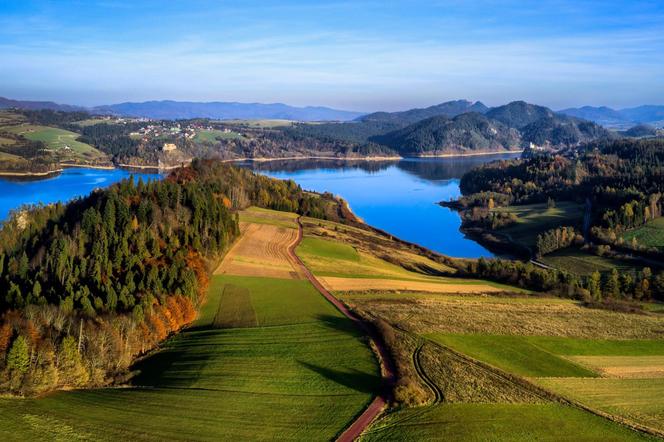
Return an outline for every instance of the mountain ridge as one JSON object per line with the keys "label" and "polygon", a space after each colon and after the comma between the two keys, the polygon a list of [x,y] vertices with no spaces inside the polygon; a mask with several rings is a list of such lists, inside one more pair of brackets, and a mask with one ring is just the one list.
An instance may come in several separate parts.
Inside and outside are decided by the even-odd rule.
{"label": "mountain ridge", "polygon": [[587,106],[563,109],[558,113],[585,119],[590,120],[609,128],[617,128],[624,129],[641,124],[647,124],[664,127],[664,105],[643,105],[629,108],[615,109],[605,106]]}
{"label": "mountain ridge", "polygon": [[173,120],[178,119],[205,118],[222,120],[235,119],[281,119],[301,121],[351,121],[365,114],[360,112],[340,110],[322,106],[310,106],[300,107],[279,103],[250,103],[214,101],[204,102],[165,100],[154,100],[142,102],[127,102],[89,107],[55,103],[51,101],[40,101],[18,100],[0,97],[0,109],[14,108],[24,110],[47,110],[71,112],[76,111],[84,111],[99,115],[112,115],[124,117],[129,117]]}

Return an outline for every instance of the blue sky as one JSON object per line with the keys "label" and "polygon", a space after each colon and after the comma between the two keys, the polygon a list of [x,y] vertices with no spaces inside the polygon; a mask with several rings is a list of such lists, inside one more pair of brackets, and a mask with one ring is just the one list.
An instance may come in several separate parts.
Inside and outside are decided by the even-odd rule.
{"label": "blue sky", "polygon": [[395,110],[428,105],[462,97],[495,105],[519,99],[559,108],[588,104],[619,107],[643,104],[664,104],[664,1],[567,1],[559,0],[525,1],[462,0],[416,1],[236,1],[92,1],[0,0],[0,95],[20,99],[42,99],[86,105],[155,99],[206,101],[281,102],[296,105],[324,105],[353,110]]}

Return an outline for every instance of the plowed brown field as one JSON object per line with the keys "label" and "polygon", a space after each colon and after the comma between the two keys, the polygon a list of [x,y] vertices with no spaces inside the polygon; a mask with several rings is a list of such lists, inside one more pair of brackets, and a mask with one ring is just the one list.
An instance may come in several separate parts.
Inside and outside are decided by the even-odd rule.
{"label": "plowed brown field", "polygon": [[225,274],[243,276],[268,277],[291,279],[301,279],[300,272],[293,262],[288,253],[288,249],[297,239],[297,230],[266,224],[241,223],[242,236],[229,252],[215,272],[216,275]]}

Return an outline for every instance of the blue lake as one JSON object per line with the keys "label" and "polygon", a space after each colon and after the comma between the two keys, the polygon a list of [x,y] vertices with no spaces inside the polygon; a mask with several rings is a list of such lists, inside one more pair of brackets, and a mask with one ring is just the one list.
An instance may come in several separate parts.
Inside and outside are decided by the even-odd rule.
{"label": "blue lake", "polygon": [[144,173],[137,173],[119,169],[109,170],[78,168],[66,169],[59,175],[46,179],[25,181],[0,179],[0,221],[5,220],[11,210],[18,208],[26,204],[65,202],[77,197],[89,194],[94,189],[108,186],[130,176],[141,177],[145,180],[154,179],[160,175]]}
{"label": "blue lake", "polygon": [[295,160],[267,162],[247,162],[244,166],[273,177],[283,179],[292,179],[307,190],[328,191],[345,199],[355,214],[371,225],[389,232],[405,240],[416,243],[449,256],[474,258],[494,256],[489,251],[459,231],[461,220],[457,213],[436,203],[460,196],[459,183],[460,177],[467,171],[481,164],[499,159],[514,158],[519,154],[426,159],[407,159],[389,162],[358,162]]}
{"label": "blue lake", "polygon": [[[475,258],[492,256],[491,252],[465,236],[459,231],[460,219],[457,213],[436,204],[440,201],[460,196],[459,179],[467,171],[481,164],[498,159],[515,157],[515,154],[472,157],[435,159],[408,159],[390,162],[289,160],[268,162],[250,162],[241,164],[263,174],[282,179],[293,179],[305,189],[323,192],[328,191],[347,200],[352,210],[366,222],[406,240],[413,242],[450,256]],[[0,179],[0,221],[6,219],[10,211],[26,204],[62,202],[88,194],[96,188],[108,186],[132,175],[148,180],[161,177],[155,174],[139,173],[122,170],[67,169],[61,174],[52,178],[34,181],[19,181]]]}

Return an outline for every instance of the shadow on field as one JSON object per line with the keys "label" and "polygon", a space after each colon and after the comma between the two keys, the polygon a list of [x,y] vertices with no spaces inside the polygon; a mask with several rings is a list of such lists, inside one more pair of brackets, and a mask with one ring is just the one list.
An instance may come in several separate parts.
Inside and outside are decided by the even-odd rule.
{"label": "shadow on field", "polygon": [[[133,386],[163,387],[189,388],[197,382],[201,375],[202,370],[213,357],[213,352],[199,349],[191,345],[191,335],[188,334],[175,339],[175,344],[164,347],[134,364],[131,369],[135,374],[131,381]],[[196,335],[204,335],[205,331]]]}
{"label": "shadow on field", "polygon": [[319,366],[301,361],[296,361],[301,365],[322,376],[329,380],[361,393],[374,394],[380,386],[380,378],[375,375],[364,373],[354,369],[350,371],[343,371]]}
{"label": "shadow on field", "polygon": [[321,322],[325,326],[333,330],[339,331],[350,334],[354,336],[357,336],[361,334],[358,328],[352,321],[345,317],[325,314],[316,315],[316,319]]}

